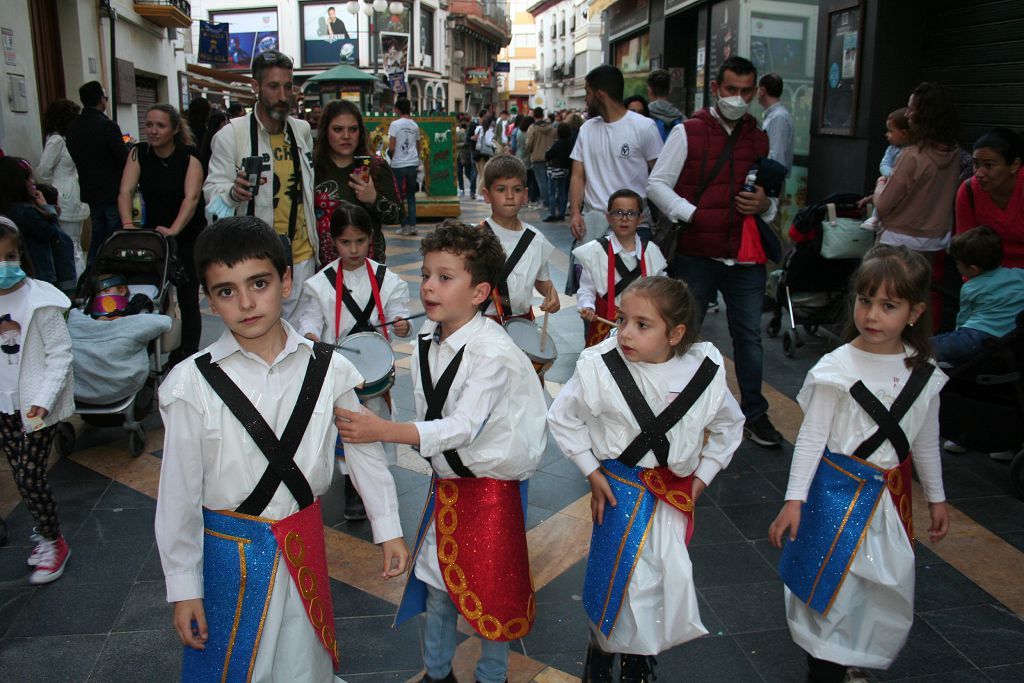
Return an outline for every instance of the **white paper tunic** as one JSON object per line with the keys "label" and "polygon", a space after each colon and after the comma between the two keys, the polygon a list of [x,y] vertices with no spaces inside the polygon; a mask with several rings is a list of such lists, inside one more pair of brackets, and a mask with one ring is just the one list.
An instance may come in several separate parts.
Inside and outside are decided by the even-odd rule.
{"label": "white paper tunic", "polygon": [[[506,315],[521,315],[531,310],[535,283],[539,281],[550,281],[548,261],[555,247],[544,236],[531,225],[522,222],[522,230],[514,231],[503,228],[488,217],[487,222],[501,243],[507,259],[514,250],[525,231],[531,231],[536,234],[507,279],[511,307],[511,311],[505,311]],[[497,314],[492,300],[485,312],[492,315]]]}
{"label": "white paper tunic", "polygon": [[[864,538],[827,616],[810,609],[784,587],[788,624],[795,642],[815,657],[847,666],[887,668],[895,659],[906,640],[912,623],[915,576],[914,554],[890,495],[884,491]],[[835,453],[850,454],[878,428],[850,394],[848,389],[859,380],[889,409],[911,374],[904,361],[907,354],[882,355],[865,352],[847,344],[824,356],[809,373],[797,398],[806,416],[796,443],[786,499],[804,501],[825,446]],[[943,502],[938,425],[939,392],[948,378],[938,369],[900,423],[911,445],[912,459],[929,502]],[[868,462],[886,469],[898,466],[898,456],[888,440],[868,458]]]}
{"label": "white paper tunic", "polygon": [[[608,265],[607,248],[602,246],[599,241],[593,240],[574,249],[572,253],[576,260],[582,267],[579,289],[577,293],[577,307],[595,309],[595,298],[604,296],[608,290]],[[667,263],[659,248],[653,242],[649,242],[644,253],[647,276],[664,275]],[[625,251],[616,237],[609,232],[606,236],[612,246],[613,253],[621,256],[624,264],[631,270],[636,267],[638,255],[641,251],[641,239],[636,236],[634,250]],[[616,269],[614,282],[618,283],[622,278]],[[617,296],[615,301],[618,306],[621,297]]]}
{"label": "white paper tunic", "polygon": [[[700,619],[692,567],[685,542],[688,521],[680,511],[659,502],[612,632],[609,638],[592,628],[599,643],[606,652],[653,655],[707,633]],[[707,356],[720,366],[711,384],[684,417],[669,432],[669,469],[680,477],[694,474],[707,484],[729,463],[742,438],[743,417],[736,400],[727,389],[722,354],[711,343],[696,343],[684,355],[660,364],[625,362],[653,412],[659,415],[684,388]],[[614,337],[582,352],[573,377],[556,397],[548,412],[548,425],[561,450],[576,463],[585,476],[597,469],[601,459],[616,458],[640,432],[639,426],[600,355],[617,346]],[[648,469],[659,464],[650,451],[637,464]],[[699,533],[699,514],[694,521]]]}
{"label": "white paper tunic", "polygon": [[[249,496],[267,467],[267,459],[199,372],[193,359],[207,352],[255,406],[278,437],[283,433],[297,398],[312,351],[312,342],[300,337],[287,323],[281,322],[288,334],[284,349],[272,365],[243,350],[228,330],[212,345],[177,365],[168,375],[160,389],[160,406],[165,432],[155,526],[156,538],[166,581],[168,602],[204,597],[203,562],[204,525],[201,509],[234,510]],[[334,681],[331,660],[309,622],[299,594],[284,564],[279,562],[254,667],[252,681]],[[359,409],[353,388],[363,380],[351,364],[335,353],[320,396],[294,458],[317,498],[328,490],[332,475],[336,432],[332,408]],[[363,495],[376,543],[402,536],[396,490],[379,443],[347,446],[352,475]],[[282,484],[261,516],[273,519],[284,518],[298,511],[298,503]]]}

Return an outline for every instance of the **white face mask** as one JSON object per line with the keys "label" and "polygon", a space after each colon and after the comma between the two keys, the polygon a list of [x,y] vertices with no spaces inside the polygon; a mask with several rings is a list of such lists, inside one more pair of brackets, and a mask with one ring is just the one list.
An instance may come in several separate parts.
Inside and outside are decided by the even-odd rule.
{"label": "white face mask", "polygon": [[719,97],[717,104],[718,109],[723,118],[730,121],[735,121],[741,118],[749,109],[750,103],[744,100],[742,96],[737,95],[729,97]]}

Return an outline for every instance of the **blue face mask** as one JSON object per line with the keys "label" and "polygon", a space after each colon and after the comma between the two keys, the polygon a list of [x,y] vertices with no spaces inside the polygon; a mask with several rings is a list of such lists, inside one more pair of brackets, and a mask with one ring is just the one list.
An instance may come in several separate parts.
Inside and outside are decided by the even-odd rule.
{"label": "blue face mask", "polygon": [[15,286],[28,276],[22,269],[19,261],[0,261],[0,289],[9,289]]}

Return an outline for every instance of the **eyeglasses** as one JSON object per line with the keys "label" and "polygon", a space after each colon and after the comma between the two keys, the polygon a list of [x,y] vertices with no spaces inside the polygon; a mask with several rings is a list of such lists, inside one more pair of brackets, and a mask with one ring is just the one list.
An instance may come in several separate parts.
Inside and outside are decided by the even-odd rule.
{"label": "eyeglasses", "polygon": [[636,211],[631,211],[615,210],[609,212],[609,215],[617,219],[622,219],[624,218],[629,220],[638,219],[641,215],[641,213]]}

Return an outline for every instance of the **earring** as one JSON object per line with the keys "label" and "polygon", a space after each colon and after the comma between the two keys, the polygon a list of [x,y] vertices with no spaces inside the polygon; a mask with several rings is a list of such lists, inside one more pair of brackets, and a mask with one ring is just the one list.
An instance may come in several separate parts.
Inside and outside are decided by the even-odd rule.
{"label": "earring", "polygon": [[910,321],[909,324],[910,327],[914,327],[916,321]]}

